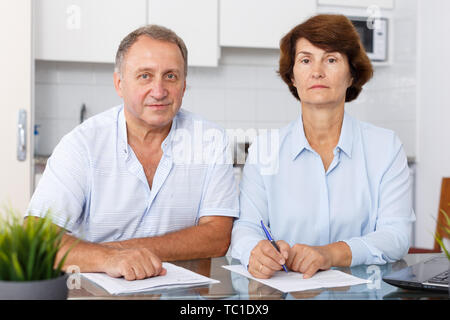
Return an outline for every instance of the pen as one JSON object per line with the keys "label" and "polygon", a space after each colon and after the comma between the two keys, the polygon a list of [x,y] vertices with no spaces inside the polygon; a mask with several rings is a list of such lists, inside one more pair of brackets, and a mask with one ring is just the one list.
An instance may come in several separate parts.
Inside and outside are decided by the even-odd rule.
{"label": "pen", "polygon": [[[266,227],[263,221],[261,219],[261,224],[262,228],[265,233],[267,238],[271,243],[277,251],[281,253],[279,248],[268,229]],[[285,264],[282,265],[282,266],[286,273],[287,272],[288,272],[287,268]]]}

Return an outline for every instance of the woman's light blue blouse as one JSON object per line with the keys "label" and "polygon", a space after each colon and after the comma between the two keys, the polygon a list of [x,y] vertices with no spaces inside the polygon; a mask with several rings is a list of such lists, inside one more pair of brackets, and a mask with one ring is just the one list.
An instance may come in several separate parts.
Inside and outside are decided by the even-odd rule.
{"label": "woman's light blue blouse", "polygon": [[409,249],[411,227],[415,217],[412,207],[412,185],[406,156],[401,142],[395,133],[357,120],[345,113],[339,142],[334,151],[334,159],[326,172],[320,155],[311,148],[305,136],[303,127],[302,116],[281,130],[273,130],[264,135],[260,135],[251,146],[240,186],[240,219],[235,221],[232,234],[232,256],[240,260],[244,266],[248,265],[250,253],[257,243],[265,238],[260,225],[262,219],[270,228],[275,240],[284,240],[292,246],[297,243],[315,246],[324,245],[339,241],[347,242],[352,252],[352,265],[367,264],[383,264],[401,259]]}

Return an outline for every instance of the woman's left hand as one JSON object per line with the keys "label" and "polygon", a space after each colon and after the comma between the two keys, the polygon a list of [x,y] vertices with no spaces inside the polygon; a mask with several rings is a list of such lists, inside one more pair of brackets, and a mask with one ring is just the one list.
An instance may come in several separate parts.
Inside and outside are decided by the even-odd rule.
{"label": "woman's left hand", "polygon": [[289,256],[286,265],[290,270],[302,273],[304,274],[304,279],[311,278],[317,271],[322,270],[326,270],[332,267],[332,261],[331,252],[325,247],[314,247],[300,244],[296,244],[290,248]]}

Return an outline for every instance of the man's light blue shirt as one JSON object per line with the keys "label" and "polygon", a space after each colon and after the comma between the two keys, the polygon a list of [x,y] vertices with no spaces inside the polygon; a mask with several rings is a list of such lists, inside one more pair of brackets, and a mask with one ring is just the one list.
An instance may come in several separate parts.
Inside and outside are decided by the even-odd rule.
{"label": "man's light blue shirt", "polygon": [[250,148],[240,187],[240,218],[234,224],[232,235],[232,256],[240,260],[247,267],[251,251],[260,240],[266,239],[260,224],[261,219],[269,227],[275,240],[284,240],[292,246],[297,243],[313,246],[320,246],[339,241],[347,242],[352,252],[352,265],[367,264],[383,264],[401,259],[408,251],[411,225],[415,218],[412,208],[411,181],[406,155],[399,139],[395,133],[357,120],[345,113],[339,141],[334,151],[334,159],[326,172],[319,154],[311,148],[305,136],[301,116],[283,129],[259,136]]}
{"label": "man's light blue shirt", "polygon": [[224,130],[212,123],[181,109],[173,119],[170,132],[161,145],[163,154],[156,171],[150,188],[142,166],[132,149],[128,144],[126,123],[123,106],[117,106],[89,119],[65,136],[57,146],[48,161],[46,168],[27,210],[27,215],[41,216],[50,208],[54,222],[70,231],[73,235],[86,241],[97,242],[124,240],[134,238],[157,236],[196,225],[202,216],[221,216],[238,217],[239,213],[238,192],[236,187],[232,165],[228,160],[227,150],[228,140]]}

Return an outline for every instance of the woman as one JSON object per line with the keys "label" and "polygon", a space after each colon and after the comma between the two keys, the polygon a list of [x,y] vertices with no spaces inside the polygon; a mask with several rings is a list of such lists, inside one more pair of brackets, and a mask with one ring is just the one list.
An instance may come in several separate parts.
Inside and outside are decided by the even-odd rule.
{"label": "woman", "polygon": [[[259,150],[265,149],[262,145],[271,138],[259,136],[249,150],[249,156],[243,174],[240,199],[241,215],[234,225],[231,244],[233,257],[239,259],[252,275],[259,278],[269,278],[285,264],[288,269],[304,273],[304,278],[309,278],[319,270],[363,264],[382,264],[399,260],[407,253],[409,246],[409,230],[415,218],[412,208],[410,175],[404,150],[400,141],[394,132],[358,121],[345,112],[345,103],[356,99],[367,81],[372,77],[373,69],[360,41],[356,30],[346,17],[339,15],[318,15],[292,29],[280,42],[281,49],[279,73],[296,99],[302,104],[299,118],[280,130],[276,157],[270,157],[271,163],[262,160]],[[268,226],[281,251],[276,250],[267,239],[261,227],[261,220]],[[267,171],[267,165],[272,169]]]}

